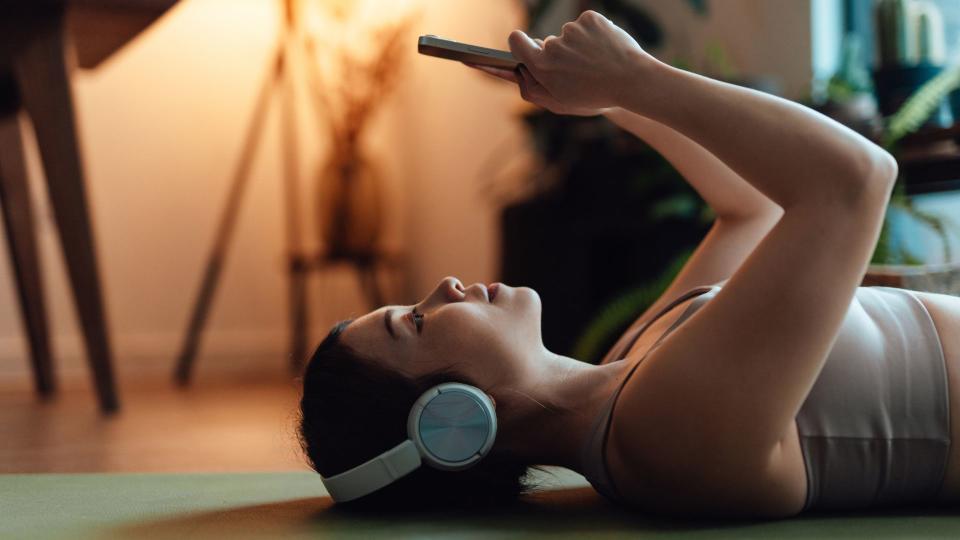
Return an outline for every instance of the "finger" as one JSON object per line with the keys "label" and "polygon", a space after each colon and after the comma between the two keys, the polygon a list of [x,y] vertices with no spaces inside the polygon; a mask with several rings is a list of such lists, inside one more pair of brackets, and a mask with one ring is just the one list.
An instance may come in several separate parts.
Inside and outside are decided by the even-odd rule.
{"label": "finger", "polygon": [[469,67],[482,71],[490,75],[510,82],[517,83],[517,77],[515,73],[510,70],[475,64],[467,62],[461,62]]}
{"label": "finger", "polygon": [[593,10],[586,10],[576,19],[580,22],[584,22],[596,24],[601,22],[608,21],[608,20],[605,16],[598,12]]}
{"label": "finger", "polygon": [[535,66],[542,51],[541,47],[525,33],[520,30],[515,30],[509,34],[508,41],[512,54],[522,63]]}
{"label": "finger", "polygon": [[533,96],[543,96],[552,98],[552,95],[523,64],[518,67],[518,72],[523,79],[527,86],[528,93],[529,93]]}
{"label": "finger", "polygon": [[520,91],[521,97],[528,102],[532,102],[532,96],[530,90],[530,78],[524,75],[525,68],[521,64],[517,69],[518,77],[518,84]]}
{"label": "finger", "polygon": [[555,101],[549,92],[530,72],[523,64],[518,67],[518,77],[522,90],[521,95],[527,100],[541,106],[546,106],[546,103],[552,100]]}
{"label": "finger", "polygon": [[544,42],[542,39],[538,38],[533,38],[535,43],[536,43],[542,48],[544,44]]}
{"label": "finger", "polygon": [[519,84],[522,98],[527,102],[557,114],[562,114],[562,107],[533,79],[529,77],[521,77]]}
{"label": "finger", "polygon": [[524,79],[528,86],[534,87],[543,87],[525,64],[519,64],[517,70],[517,72],[520,77]]}

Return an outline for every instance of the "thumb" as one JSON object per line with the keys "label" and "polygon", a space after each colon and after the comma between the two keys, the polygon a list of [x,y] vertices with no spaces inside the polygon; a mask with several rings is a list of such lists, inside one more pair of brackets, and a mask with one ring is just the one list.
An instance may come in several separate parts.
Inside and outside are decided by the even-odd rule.
{"label": "thumb", "polygon": [[537,60],[543,49],[524,32],[520,30],[515,30],[507,37],[511,52],[520,62],[529,66],[536,65]]}

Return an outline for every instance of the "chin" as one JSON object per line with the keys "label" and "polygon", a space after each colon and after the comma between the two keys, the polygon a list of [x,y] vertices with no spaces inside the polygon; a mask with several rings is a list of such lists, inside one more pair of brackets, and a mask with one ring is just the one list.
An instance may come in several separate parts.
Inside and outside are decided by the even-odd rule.
{"label": "chin", "polygon": [[518,319],[518,328],[523,328],[525,334],[536,336],[539,340],[541,335],[542,303],[539,295],[534,289],[527,287],[518,287],[515,292],[513,299],[515,303],[512,307],[517,311]]}
{"label": "chin", "polygon": [[535,312],[539,316],[542,311],[542,303],[539,294],[533,289],[529,287],[519,287],[517,290],[519,294],[523,296],[529,305],[531,310]]}

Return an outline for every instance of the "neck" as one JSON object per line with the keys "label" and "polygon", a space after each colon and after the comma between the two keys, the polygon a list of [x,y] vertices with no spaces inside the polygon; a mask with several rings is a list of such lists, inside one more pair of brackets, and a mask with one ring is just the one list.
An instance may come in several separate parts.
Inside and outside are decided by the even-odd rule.
{"label": "neck", "polygon": [[523,380],[510,385],[504,395],[496,398],[509,400],[510,415],[503,419],[498,437],[500,447],[534,464],[562,466],[578,472],[583,470],[580,452],[600,411],[615,390],[627,366],[627,362],[617,362],[600,366],[590,364],[544,350],[540,361],[529,364],[535,366],[534,371],[523,376]]}

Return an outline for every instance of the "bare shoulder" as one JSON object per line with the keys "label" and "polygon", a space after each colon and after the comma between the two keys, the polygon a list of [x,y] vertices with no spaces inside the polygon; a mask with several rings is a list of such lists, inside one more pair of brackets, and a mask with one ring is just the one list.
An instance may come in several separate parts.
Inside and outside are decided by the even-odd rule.
{"label": "bare shoulder", "polygon": [[[637,505],[667,514],[707,514],[742,515],[745,508],[751,509],[750,517],[785,517],[797,514],[803,507],[806,495],[806,471],[795,423],[782,443],[779,458],[771,461],[768,470],[747,474],[733,474],[726,477],[721,485],[707,484],[703,477],[685,479],[676,471],[700,469],[701,464],[678,464],[673,472],[662,466],[666,461],[648,462],[628,449],[644,445],[644,439],[658,436],[640,429],[635,415],[623,408],[616,410],[611,423],[606,459],[608,467],[619,493]],[[698,454],[700,462],[711,462],[712,450],[704,447]],[[695,286],[689,290],[718,287],[722,288],[730,279],[717,282]],[[643,371],[638,369],[626,386],[631,386],[643,376]],[[685,304],[680,302],[671,311],[679,311]],[[625,445],[614,443],[623,440],[633,441]],[[671,318],[668,311],[660,316],[666,319]],[[657,335],[648,336],[650,341],[655,341]]]}
{"label": "bare shoulder", "polygon": [[[871,190],[861,198],[794,205],[783,217],[721,290],[708,302],[650,352],[623,387],[615,409],[609,441],[624,475],[642,477],[648,496],[672,497],[679,503],[717,510],[755,509],[758,504],[768,513],[782,512],[784,504],[770,502],[775,496],[796,504],[805,489],[805,477],[798,473],[795,415],[821,369],[851,303],[882,223],[885,192]],[[811,244],[819,246],[815,251],[797,248]]]}
{"label": "bare shoulder", "polygon": [[[620,336],[611,350],[618,348],[628,337],[648,322],[652,324],[658,319],[670,319],[672,312],[680,311],[693,297],[687,298],[687,302],[677,302],[694,290],[716,287],[722,287],[729,279],[725,279],[718,282],[692,286],[672,295],[666,292],[630,325]],[[601,360],[600,366],[620,359],[610,357],[609,353]],[[658,336],[645,335],[638,340],[637,344],[642,345],[644,339],[652,341]],[[644,331],[645,334],[649,334],[653,328]],[[666,309],[669,305],[670,309]]]}

